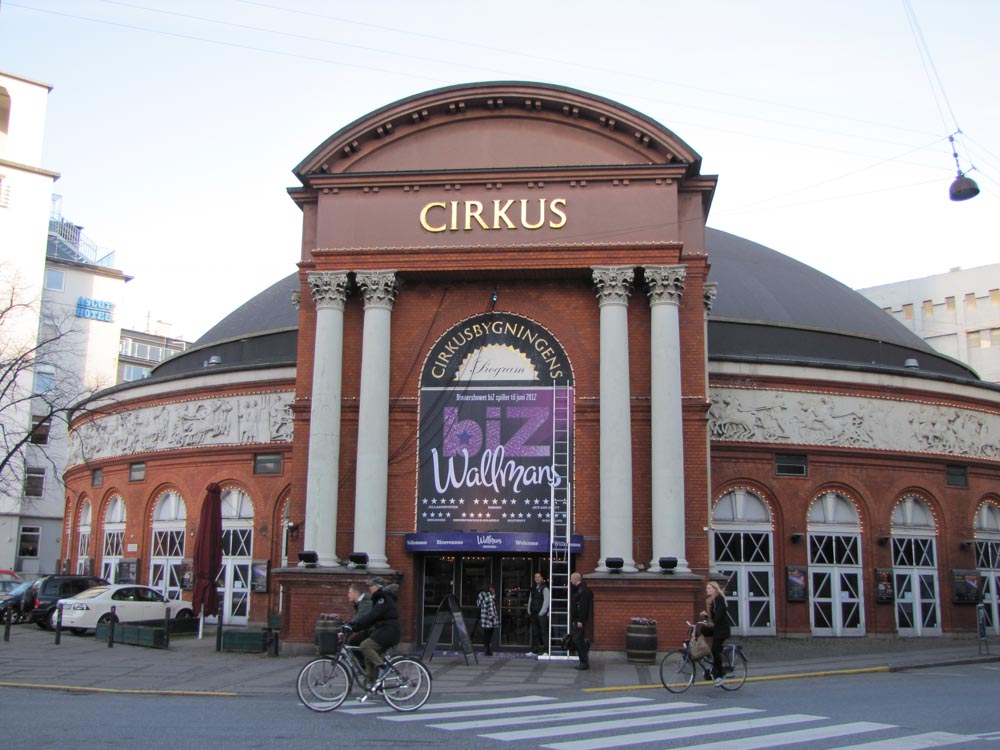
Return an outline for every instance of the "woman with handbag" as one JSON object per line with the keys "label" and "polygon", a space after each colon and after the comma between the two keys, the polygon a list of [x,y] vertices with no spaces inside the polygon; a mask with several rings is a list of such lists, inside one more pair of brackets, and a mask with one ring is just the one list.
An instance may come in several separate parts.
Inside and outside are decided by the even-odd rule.
{"label": "woman with handbag", "polygon": [[712,638],[711,651],[713,659],[712,675],[715,686],[722,686],[725,670],[723,663],[722,650],[725,641],[730,635],[730,625],[726,598],[720,586],[715,581],[708,581],[706,585],[706,608],[700,613],[699,617],[708,621],[699,628],[701,634]]}

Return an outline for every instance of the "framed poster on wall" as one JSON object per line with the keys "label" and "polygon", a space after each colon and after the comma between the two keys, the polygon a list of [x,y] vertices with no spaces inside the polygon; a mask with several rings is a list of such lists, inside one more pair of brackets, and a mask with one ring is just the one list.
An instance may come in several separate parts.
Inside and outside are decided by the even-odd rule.
{"label": "framed poster on wall", "polygon": [[786,600],[789,602],[806,602],[808,599],[808,589],[807,568],[804,566],[787,566],[787,579]]}
{"label": "framed poster on wall", "polygon": [[267,593],[269,589],[270,560],[252,560],[251,577],[251,592],[256,593]]}
{"label": "framed poster on wall", "polygon": [[952,570],[952,603],[957,604],[963,604],[974,605],[979,603],[981,598],[981,586],[980,575],[977,570]]}
{"label": "framed poster on wall", "polygon": [[894,594],[893,573],[892,569],[882,569],[876,569],[876,602],[880,604],[891,604],[895,602]]}

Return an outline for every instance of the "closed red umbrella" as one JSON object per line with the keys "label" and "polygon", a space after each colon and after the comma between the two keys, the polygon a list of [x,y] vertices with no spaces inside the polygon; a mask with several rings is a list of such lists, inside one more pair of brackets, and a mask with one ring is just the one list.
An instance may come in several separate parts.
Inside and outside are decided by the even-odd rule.
{"label": "closed red umbrella", "polygon": [[205,615],[218,615],[220,606],[216,583],[222,564],[222,541],[221,486],[212,482],[206,488],[206,493],[201,510],[199,525],[196,536],[193,557],[193,572],[194,584],[192,602],[194,614],[200,617],[203,625]]}

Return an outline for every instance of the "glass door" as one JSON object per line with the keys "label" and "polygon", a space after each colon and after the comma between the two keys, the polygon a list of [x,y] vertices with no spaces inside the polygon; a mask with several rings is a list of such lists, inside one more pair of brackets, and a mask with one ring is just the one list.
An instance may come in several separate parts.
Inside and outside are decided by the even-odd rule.
{"label": "glass door", "polygon": [[459,591],[458,596],[465,625],[474,646],[482,645],[483,635],[481,630],[478,626],[480,613],[477,601],[479,593],[493,583],[493,559],[488,557],[465,557],[460,560]]}
{"label": "glass door", "polygon": [[[423,576],[421,638],[421,643],[427,643],[433,627],[439,607],[454,590],[456,562],[454,557],[436,556],[428,556],[423,559]],[[454,638],[453,627],[450,623],[444,625],[438,641],[439,646],[452,647]]]}
{"label": "glass door", "polygon": [[501,617],[500,638],[500,647],[513,646],[527,649],[530,644],[529,624],[527,618],[527,604],[533,576],[532,558],[526,557],[520,558],[501,558],[501,584],[498,590]]}

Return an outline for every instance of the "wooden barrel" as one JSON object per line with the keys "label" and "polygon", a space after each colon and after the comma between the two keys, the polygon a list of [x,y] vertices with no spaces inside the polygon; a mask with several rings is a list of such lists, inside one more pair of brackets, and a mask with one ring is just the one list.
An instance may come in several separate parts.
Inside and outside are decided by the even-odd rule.
{"label": "wooden barrel", "polygon": [[314,641],[320,654],[336,653],[338,649],[338,637],[343,623],[338,619],[327,618],[322,616],[317,621],[315,629]]}
{"label": "wooden barrel", "polygon": [[626,654],[628,663],[647,664],[655,664],[657,649],[657,635],[655,623],[629,623],[626,638]]}

